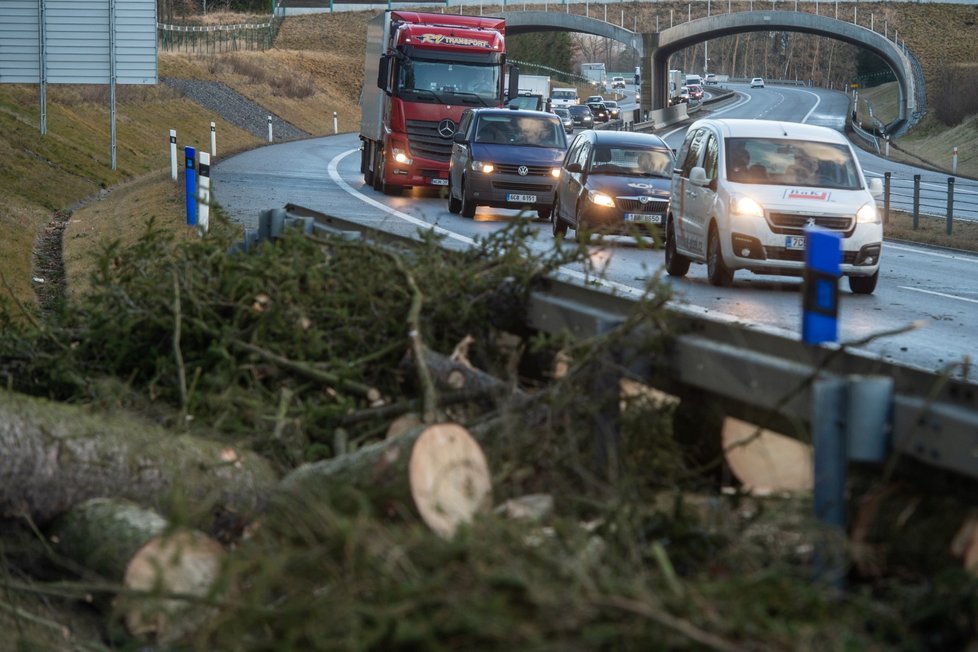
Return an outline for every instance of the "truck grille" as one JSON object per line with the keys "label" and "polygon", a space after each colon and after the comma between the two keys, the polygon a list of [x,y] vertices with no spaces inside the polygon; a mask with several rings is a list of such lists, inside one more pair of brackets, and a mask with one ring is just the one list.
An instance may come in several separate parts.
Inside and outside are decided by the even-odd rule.
{"label": "truck grille", "polygon": [[448,164],[451,154],[452,138],[442,138],[438,131],[438,122],[426,121],[408,120],[406,126],[410,149],[413,156],[444,162]]}
{"label": "truck grille", "polygon": [[[526,176],[550,176],[552,168],[556,166],[556,163],[555,166],[525,166],[528,168],[528,172]],[[521,167],[520,164],[495,164],[497,171],[502,174],[509,174],[518,175],[518,168]]]}
{"label": "truck grille", "polygon": [[616,200],[619,207],[625,211],[635,211],[653,213],[663,213],[667,212],[669,204],[669,200],[659,200],[649,201],[643,204],[639,200],[632,198],[622,198],[620,197]]}
{"label": "truck grille", "polygon": [[831,230],[841,232],[846,236],[851,235],[855,225],[854,217],[836,216],[815,216],[785,213],[779,213],[771,212],[767,218],[773,232],[781,234],[791,234],[800,235],[804,233],[805,227],[809,224],[809,220],[814,220],[814,225]]}

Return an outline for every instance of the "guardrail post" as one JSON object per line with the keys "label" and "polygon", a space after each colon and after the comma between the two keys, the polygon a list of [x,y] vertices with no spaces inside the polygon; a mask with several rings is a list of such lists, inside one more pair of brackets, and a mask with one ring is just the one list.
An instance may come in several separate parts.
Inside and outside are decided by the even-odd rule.
{"label": "guardrail post", "polygon": [[913,177],[913,229],[917,230],[919,226],[920,198],[920,187],[921,175],[916,173]]}
{"label": "guardrail post", "polygon": [[211,150],[210,155],[216,157],[216,129],[215,122],[211,121],[210,124],[210,136]]}
{"label": "guardrail post", "polygon": [[338,133],[338,128],[337,113],[335,110],[333,113],[333,132],[334,134]]}
{"label": "guardrail post", "polygon": [[200,152],[199,156],[198,183],[198,227],[201,233],[207,233],[209,226],[210,184],[210,155],[206,152]]}
{"label": "guardrail post", "polygon": [[955,181],[954,177],[949,177],[948,180],[947,206],[946,227],[946,231],[947,235],[951,235],[952,233],[953,209],[954,201],[954,187]]}
{"label": "guardrail post", "polygon": [[952,174],[957,174],[958,150],[957,146],[954,146],[952,153]]}
{"label": "guardrail post", "polygon": [[883,224],[889,224],[890,207],[891,185],[891,172],[884,172],[884,196],[883,219]]}
{"label": "guardrail post", "polygon": [[591,364],[593,370],[590,376],[591,395],[598,407],[594,419],[596,472],[614,484],[620,477],[621,466],[620,433],[619,427],[620,419],[619,395],[621,375],[620,366],[612,359],[613,355],[609,352]]}
{"label": "guardrail post", "polygon": [[847,450],[845,421],[847,415],[846,380],[838,378],[816,379],[812,387],[812,417],[814,468],[814,515],[825,527],[821,536],[817,537],[814,555],[815,575],[819,579],[840,588],[844,585],[846,564],[844,556],[846,540],[846,514]]}

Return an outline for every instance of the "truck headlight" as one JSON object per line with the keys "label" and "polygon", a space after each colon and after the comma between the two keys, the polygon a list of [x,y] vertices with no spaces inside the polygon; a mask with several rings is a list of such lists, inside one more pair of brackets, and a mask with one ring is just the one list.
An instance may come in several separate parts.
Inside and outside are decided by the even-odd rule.
{"label": "truck headlight", "polygon": [[394,161],[397,163],[405,165],[411,165],[413,162],[406,149],[396,146],[392,146],[391,150]]}
{"label": "truck headlight", "polygon": [[491,173],[494,169],[494,165],[490,162],[476,161],[472,161],[472,168],[473,170],[487,174]]}
{"label": "truck headlight", "polygon": [[749,197],[743,196],[739,197],[735,197],[731,199],[731,209],[734,213],[746,216],[757,217],[764,217],[764,212],[762,206],[755,200]]}
{"label": "truck headlight", "polygon": [[595,205],[607,207],[614,207],[614,200],[606,194],[594,191],[589,191],[588,196],[589,201]]}
{"label": "truck headlight", "polygon": [[880,223],[880,216],[875,203],[873,201],[862,206],[856,213],[856,219],[857,223]]}

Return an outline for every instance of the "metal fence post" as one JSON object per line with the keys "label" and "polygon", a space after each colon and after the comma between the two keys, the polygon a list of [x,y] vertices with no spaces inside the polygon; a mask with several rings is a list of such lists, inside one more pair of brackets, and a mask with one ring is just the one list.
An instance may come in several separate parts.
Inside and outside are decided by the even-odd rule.
{"label": "metal fence post", "polygon": [[891,172],[884,172],[884,196],[883,219],[884,225],[889,223],[890,204],[891,186]]}
{"label": "metal fence post", "polygon": [[953,209],[954,199],[954,187],[955,181],[954,177],[948,177],[947,209],[946,226],[946,231],[947,235],[951,235],[952,233]]}
{"label": "metal fence post", "polygon": [[921,175],[916,173],[913,177],[913,229],[917,231],[919,224],[920,200],[920,187]]}

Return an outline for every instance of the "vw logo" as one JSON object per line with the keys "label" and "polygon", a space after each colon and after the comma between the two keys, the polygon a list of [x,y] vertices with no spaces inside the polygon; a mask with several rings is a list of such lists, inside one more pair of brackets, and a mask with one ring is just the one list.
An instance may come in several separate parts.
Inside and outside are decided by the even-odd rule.
{"label": "vw logo", "polygon": [[528,166],[522,165],[518,167],[517,171],[520,176],[526,176],[529,172]]}
{"label": "vw logo", "polygon": [[443,138],[451,138],[454,134],[456,130],[456,124],[450,119],[447,118],[440,121],[437,128],[439,135]]}

